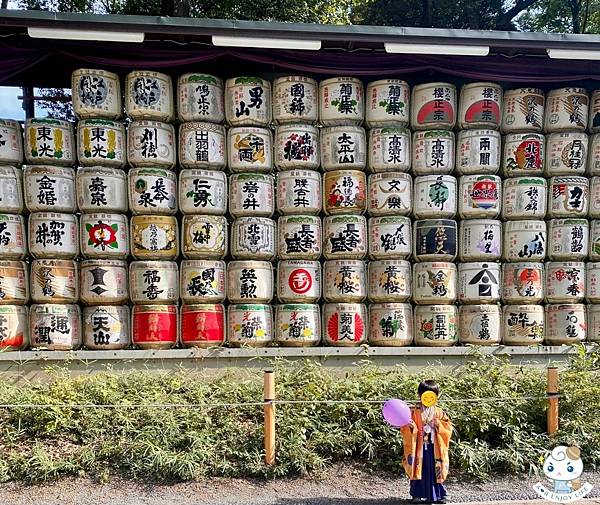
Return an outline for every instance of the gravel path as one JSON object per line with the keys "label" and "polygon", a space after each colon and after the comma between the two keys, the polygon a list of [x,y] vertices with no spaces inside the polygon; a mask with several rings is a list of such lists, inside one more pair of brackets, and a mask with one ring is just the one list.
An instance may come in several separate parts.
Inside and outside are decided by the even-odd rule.
{"label": "gravel path", "polygon": [[[0,485],[0,504],[7,505],[215,505],[397,505],[409,498],[407,480],[394,474],[377,473],[373,474],[349,465],[337,465],[320,478],[262,480],[230,479],[225,478],[205,479],[194,482],[167,486],[143,485],[124,480],[114,479],[108,484],[98,484],[86,479],[65,479],[56,483],[37,486],[23,486],[11,484]],[[511,501],[511,505],[516,505],[513,500],[532,500],[538,497],[531,488],[540,478],[498,478],[482,484],[470,483],[452,476],[448,481],[449,501],[457,503],[463,502]],[[600,498],[600,473],[586,473],[582,479],[595,485],[588,498]],[[600,505],[600,500],[586,500],[580,503]],[[536,505],[549,504],[540,500]]]}

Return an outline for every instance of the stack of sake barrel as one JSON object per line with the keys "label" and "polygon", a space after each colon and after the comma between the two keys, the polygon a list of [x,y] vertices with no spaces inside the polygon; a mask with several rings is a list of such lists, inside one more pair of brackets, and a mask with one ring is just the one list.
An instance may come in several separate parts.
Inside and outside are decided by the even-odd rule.
{"label": "stack of sake barrel", "polygon": [[[77,157],[79,166],[76,178],[77,203],[80,213],[79,241],[81,255],[84,259],[79,266],[79,287],[80,299],[83,306],[83,341],[86,348],[101,350],[123,349],[130,345],[130,320],[127,263],[129,252],[127,177],[124,170],[127,165],[126,138],[119,77],[115,74],[99,70],[80,69],[72,74],[73,108],[77,118]],[[36,279],[31,278],[33,291]]]}
{"label": "stack of sake barrel", "polygon": [[27,237],[25,224],[23,195],[21,165],[23,161],[23,143],[21,126],[18,122],[10,120],[0,120],[0,348],[7,350],[25,349],[29,343],[28,334],[29,314],[28,307],[24,305],[29,301],[29,290],[28,269],[24,260],[27,254]]}
{"label": "stack of sake barrel", "polygon": [[29,334],[32,347],[53,350],[66,350],[76,348],[81,344],[81,312],[79,306],[79,283],[78,266],[75,260],[79,255],[79,233],[75,184],[76,150],[73,125],[66,121],[50,119],[28,119],[25,126],[25,157],[27,164],[23,172],[25,206],[29,212],[28,235],[29,251],[33,259],[30,272],[32,305],[30,309]]}

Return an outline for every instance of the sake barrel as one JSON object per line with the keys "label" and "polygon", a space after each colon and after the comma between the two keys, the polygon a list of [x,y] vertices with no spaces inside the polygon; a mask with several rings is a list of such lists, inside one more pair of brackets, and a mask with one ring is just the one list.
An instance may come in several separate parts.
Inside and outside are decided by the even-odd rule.
{"label": "sake barrel", "polygon": [[23,144],[21,127],[19,122],[11,119],[0,119],[0,164],[19,166],[23,163]]}
{"label": "sake barrel", "polygon": [[155,121],[141,120],[143,121],[132,121],[128,127],[127,153],[128,163],[135,168],[141,167],[171,169],[175,168],[177,147],[175,140],[175,131],[173,126],[167,123]]}
{"label": "sake barrel", "polygon": [[177,263],[170,261],[132,261],[129,266],[129,289],[131,302],[135,304],[145,305],[156,304],[176,304],[178,301],[179,290],[178,267]]}
{"label": "sake barrel", "polygon": [[284,303],[316,303],[321,296],[321,269],[319,261],[293,260],[283,260],[278,263],[277,274],[277,296],[280,301]]}
{"label": "sake barrel", "polygon": [[187,73],[179,76],[177,87],[177,114],[180,121],[183,122],[200,121],[214,123],[222,123],[224,120],[225,111],[224,113],[223,81],[218,77],[209,74],[197,73]]}
{"label": "sake barrel", "polygon": [[413,207],[412,190],[412,177],[408,174],[400,172],[385,172],[368,176],[368,213],[372,216],[397,215],[409,215],[412,211]]}
{"label": "sake barrel", "polygon": [[364,216],[352,215],[340,215],[336,216],[328,216],[323,219],[323,256],[327,259],[364,259],[367,253],[367,223]]}
{"label": "sake barrel", "polygon": [[31,347],[35,349],[65,351],[70,350],[74,350],[80,347],[82,341],[81,330],[81,312],[79,306],[70,304],[35,304],[30,307],[29,322],[29,333],[31,341]]}
{"label": "sake barrel", "polygon": [[228,321],[227,342],[234,347],[263,347],[268,345],[274,340],[273,329],[273,317],[271,305],[257,304],[233,304],[228,306]]}
{"label": "sake barrel", "polygon": [[28,269],[26,263],[21,261],[4,260],[0,262],[0,305],[25,305],[29,300],[29,282]]}
{"label": "sake barrel", "polygon": [[265,128],[251,127],[233,127],[228,130],[227,136],[228,156],[228,166],[231,172],[271,172],[273,169],[273,142],[271,130]]}
{"label": "sake barrel", "polygon": [[318,170],[320,162],[320,155],[319,132],[316,127],[308,124],[288,124],[276,127],[274,141],[274,165],[278,170],[297,169],[307,169]]}
{"label": "sake barrel", "polygon": [[6,306],[0,306],[0,350],[7,352],[14,351],[25,350],[29,345],[29,308],[25,306],[8,305]]}
{"label": "sake barrel", "polygon": [[86,305],[118,305],[128,303],[129,299],[127,267],[127,262],[122,260],[87,260],[80,263],[80,295],[82,303]]}
{"label": "sake barrel", "polygon": [[227,264],[227,298],[230,303],[270,303],[273,297],[274,289],[273,267],[271,263],[267,261],[232,261]]}
{"label": "sake barrel", "polygon": [[364,90],[362,82],[359,79],[351,77],[334,77],[320,82],[319,87],[319,122],[325,126],[352,125],[360,125],[363,121],[365,113],[364,108]]}
{"label": "sake barrel", "polygon": [[367,180],[364,172],[353,170],[336,170],[338,171],[327,172],[324,177],[323,208],[326,215],[352,214],[362,214],[366,209],[366,200]]}
{"label": "sake barrel", "polygon": [[22,213],[24,209],[24,199],[22,178],[23,178],[21,169],[10,166],[0,166],[0,212],[4,212],[16,214]]}
{"label": "sake barrel", "polygon": [[80,250],[82,255],[86,258],[126,259],[129,254],[129,243],[128,220],[126,215],[122,214],[114,214],[94,213],[92,214],[82,214],[80,221]]}
{"label": "sake barrel", "polygon": [[129,205],[131,210],[134,215],[142,214],[167,215],[174,215],[177,211],[177,179],[175,173],[169,170],[158,168],[134,168],[129,170],[128,177],[128,183]]}
{"label": "sake barrel", "polygon": [[596,133],[600,132],[600,90],[596,89],[592,93],[590,100],[590,105],[588,119],[588,131],[591,133]]}
{"label": "sake barrel", "polygon": [[[79,253],[79,234],[78,221],[76,216],[72,214],[67,214],[47,212],[48,213],[32,213],[29,217],[28,235],[31,255],[35,258],[55,258],[74,259]],[[22,251],[22,247],[17,246],[17,250]],[[17,239],[17,243],[25,244]],[[2,239],[0,235],[0,243]]]}
{"label": "sake barrel", "polygon": [[449,347],[455,345],[458,341],[458,311],[456,307],[452,305],[421,305],[414,308],[414,341],[417,346],[424,347]]}
{"label": "sake barrel", "polygon": [[127,184],[127,176],[123,170],[103,167],[87,167],[78,169],[76,176],[77,200],[79,210],[84,213],[104,212],[125,213],[129,210]]}
{"label": "sake barrel", "polygon": [[179,198],[179,207],[182,213],[187,214],[225,215],[228,201],[227,192],[227,177],[225,173],[221,171],[192,169],[185,169],[180,171],[179,176],[178,196]]}
{"label": "sake barrel", "polygon": [[350,126],[340,126],[326,127],[321,130],[320,137],[320,152],[321,164],[324,171],[341,170],[365,170],[367,159],[367,146],[365,130],[361,127],[348,125]]}
{"label": "sake barrel", "polygon": [[395,126],[401,126],[408,127],[410,118],[409,114],[410,106],[410,90],[408,85],[405,81],[397,79],[384,79],[370,82],[367,86],[365,99],[366,117],[366,123],[369,128]]}
{"label": "sake barrel", "polygon": [[535,88],[519,88],[505,91],[503,100],[504,104],[502,122],[502,131],[505,133],[528,132],[541,132],[544,122],[544,114],[545,98],[544,93],[541,89]]}
{"label": "sake barrel", "polygon": [[600,263],[595,262],[591,262],[586,264],[586,278],[585,282],[586,294],[586,302],[593,304],[600,304]]}
{"label": "sake barrel", "polygon": [[589,201],[589,181],[586,177],[566,176],[555,176],[550,179],[549,184],[549,206],[548,213],[549,217],[559,218],[586,217],[588,211]]}
{"label": "sake barrel", "polygon": [[224,170],[227,162],[226,157],[226,141],[225,130],[223,125],[205,122],[189,122],[183,123],[179,126],[179,137],[178,150],[179,162],[182,167],[190,169],[195,169],[199,168],[203,169]]}
{"label": "sake barrel", "polygon": [[456,87],[452,84],[441,82],[433,82],[414,86],[412,90],[411,103],[411,125],[414,130],[427,130],[446,129],[451,130],[456,125]]}
{"label": "sake barrel", "polygon": [[85,166],[95,166],[99,165],[117,168],[124,168],[127,163],[127,151],[125,131],[125,127],[123,123],[104,119],[88,119],[77,122],[77,157],[80,165]]}
{"label": "sake barrel", "polygon": [[453,261],[456,257],[458,252],[457,237],[457,224],[455,220],[441,219],[416,220],[413,229],[414,237],[413,241],[414,253],[414,259],[417,261]]}
{"label": "sake barrel", "polygon": [[458,327],[458,338],[460,344],[477,345],[499,345],[501,341],[501,318],[500,307],[497,305],[464,305],[459,308]]}
{"label": "sake barrel", "polygon": [[503,172],[506,177],[538,175],[542,175],[544,168],[545,158],[545,138],[543,135],[534,133],[515,133],[504,136],[504,144],[502,162]]}
{"label": "sake barrel", "polygon": [[88,69],[83,68],[74,70],[71,76],[73,110],[78,119],[94,118],[119,119],[122,115],[121,90],[119,76],[114,73],[98,69]]}
{"label": "sake barrel", "polygon": [[33,303],[77,303],[79,300],[79,281],[78,264],[72,260],[46,259],[34,260],[31,265],[31,295]]}
{"label": "sake barrel", "polygon": [[182,231],[181,244],[183,256],[188,259],[222,259],[227,255],[228,249],[228,236],[227,221],[225,217],[221,216],[199,215],[184,215],[182,222]]}
{"label": "sake barrel", "polygon": [[98,350],[115,350],[126,349],[131,344],[130,329],[130,311],[128,306],[121,305],[119,306],[91,306],[83,308],[83,341],[84,345],[87,349]]}
{"label": "sake barrel", "polygon": [[459,229],[460,235],[458,242],[459,244],[459,257],[461,261],[495,261],[500,259],[502,252],[502,224],[500,220],[484,219],[469,219],[461,221]]}
{"label": "sake barrel", "polygon": [[280,77],[273,81],[273,120],[275,124],[297,123],[314,124],[318,118],[318,84],[316,80],[303,76],[292,75]]}
{"label": "sake barrel", "polygon": [[502,302],[506,304],[540,304],[544,298],[545,277],[544,272],[544,264],[535,262],[519,262],[515,263],[502,263]]}
{"label": "sake barrel", "polygon": [[590,181],[590,194],[589,211],[588,213],[590,218],[595,219],[600,218],[600,177],[592,177]]}
{"label": "sake barrel", "polygon": [[587,328],[586,319],[586,306],[583,304],[550,304],[545,307],[546,328],[545,326],[545,342],[549,345],[573,345],[585,341]]}
{"label": "sake barrel", "polygon": [[315,215],[319,214],[322,208],[322,183],[321,176],[318,172],[310,170],[291,170],[277,173],[277,191],[276,196],[277,206],[277,210],[280,214],[289,215],[294,214]]}
{"label": "sake barrel", "polygon": [[271,85],[269,81],[256,77],[234,77],[226,81],[225,90],[225,114],[228,124],[232,126],[245,126],[250,125],[267,126],[271,123],[272,115],[271,92]]}
{"label": "sake barrel", "polygon": [[588,155],[588,137],[585,133],[577,132],[563,132],[561,133],[553,133],[546,136],[546,151],[545,176],[566,175],[585,175]]}
{"label": "sake barrel", "polygon": [[410,130],[406,128],[388,126],[381,128],[374,128],[369,131],[368,154],[368,161],[367,166],[372,173],[392,171],[405,172],[410,171],[411,163],[411,137]]}
{"label": "sake barrel", "polygon": [[500,264],[493,262],[468,262],[468,263],[458,263],[458,293],[457,297],[459,302],[463,304],[494,304],[500,302],[500,291],[501,283]]}
{"label": "sake barrel", "polygon": [[456,144],[456,169],[461,175],[482,174],[495,174],[500,170],[501,156],[501,141],[500,132],[493,130],[484,130],[477,129],[473,130],[463,130],[458,133]]}
{"label": "sake barrel", "polygon": [[369,307],[369,336],[368,340],[370,345],[392,347],[407,346],[411,345],[413,338],[413,325],[414,327],[412,307],[409,303],[386,303],[382,304],[371,304]]}
{"label": "sake barrel", "polygon": [[448,175],[427,175],[415,177],[414,183],[414,207],[413,211],[415,218],[419,219],[436,218],[454,218],[457,211],[457,181],[455,177]]}
{"label": "sake barrel", "polygon": [[278,246],[277,244],[278,256],[281,259],[299,259],[316,260],[320,258],[322,251],[322,234],[321,219],[316,216],[309,216],[293,215],[291,216],[281,216],[278,221],[277,227],[278,233]]}
{"label": "sake barrel", "polygon": [[548,92],[546,102],[544,128],[547,133],[563,131],[585,131],[588,123],[588,112],[589,98],[585,88],[570,87],[566,88],[555,89]]}
{"label": "sake barrel", "polygon": [[547,207],[547,185],[546,180],[540,177],[515,177],[504,180],[503,187],[502,218],[510,220],[517,219],[544,219]]}
{"label": "sake barrel", "polygon": [[592,220],[590,223],[589,250],[588,253],[590,261],[600,261],[600,220]]}
{"label": "sake barrel", "polygon": [[581,262],[562,261],[558,262],[548,262],[545,266],[546,273],[545,286],[545,298],[547,303],[582,303],[586,294],[585,285],[586,276],[585,269],[585,263]]}
{"label": "sake barrel", "polygon": [[548,224],[548,236],[549,240],[548,253],[549,260],[583,260],[588,256],[589,242],[589,225],[587,219],[551,219]]}
{"label": "sake barrel", "polygon": [[589,137],[588,142],[588,156],[587,165],[588,171],[590,175],[595,176],[600,175],[600,134],[594,134]]}
{"label": "sake barrel", "polygon": [[587,305],[587,341],[594,343],[600,342],[600,305]]}
{"label": "sake barrel", "polygon": [[542,261],[545,259],[547,250],[547,229],[545,221],[523,220],[507,221],[503,228],[503,259],[509,262],[532,261]]}
{"label": "sake barrel", "polygon": [[328,303],[323,306],[323,341],[325,345],[340,347],[356,347],[366,342],[368,338],[368,318],[366,305],[358,303]]}
{"label": "sake barrel", "polygon": [[369,301],[379,303],[389,303],[406,302],[410,300],[412,293],[411,264],[406,260],[379,260],[368,262],[368,295]]}
{"label": "sake barrel", "polygon": [[461,129],[488,128],[499,129],[502,117],[502,102],[503,92],[502,88],[499,84],[491,82],[474,82],[462,86],[460,94],[458,125]]}
{"label": "sake barrel", "polygon": [[497,218],[500,214],[502,199],[502,182],[499,176],[492,175],[466,175],[459,178],[458,214],[462,219],[481,218]]}
{"label": "sake barrel", "polygon": [[162,73],[151,71],[138,71],[131,71],[126,77],[125,96],[125,107],[128,115],[133,121],[148,120],[170,122],[176,117],[174,113],[173,90],[171,78],[167,75]]}
{"label": "sake barrel", "polygon": [[412,229],[410,217],[402,216],[385,216],[370,218],[368,222],[369,236],[369,256],[374,259],[402,259],[407,258],[411,255],[412,249]]}
{"label": "sake barrel", "polygon": [[75,172],[72,168],[47,166],[27,166],[23,171],[25,202],[27,209],[31,212],[43,212],[48,211],[72,213],[76,211],[75,176]]}
{"label": "sake barrel", "polygon": [[35,165],[51,165],[72,166],[76,160],[75,144],[74,139],[73,124],[67,121],[48,118],[44,119],[32,118],[25,121],[25,158],[28,164]]}
{"label": "sake barrel", "polygon": [[207,304],[198,304],[196,305],[183,305],[181,309],[181,342],[183,346],[188,347],[208,348],[223,345],[226,337],[225,308],[222,304],[213,305]]}
{"label": "sake barrel", "polygon": [[447,262],[427,262],[423,263],[418,263],[413,265],[413,300],[417,305],[434,304],[451,304],[455,302],[457,298],[457,270],[455,264]]}
{"label": "sake barrel", "polygon": [[[25,228],[25,219],[22,215],[4,214],[0,214],[0,246],[0,258],[5,259],[24,259],[27,253],[27,236]],[[41,230],[40,241],[43,237],[44,230]],[[37,240],[37,236],[33,236],[33,240]]]}
{"label": "sake barrel", "polygon": [[545,319],[543,306],[534,304],[532,305],[505,305],[502,310],[502,325],[503,331],[502,344],[510,346],[533,345],[538,345],[542,343],[544,338],[544,329]]}
{"label": "sake barrel", "polygon": [[154,350],[169,349],[176,346],[178,339],[178,309],[177,305],[135,305],[132,309],[132,327],[131,336],[133,345],[137,348],[142,349],[150,349]]}
{"label": "sake barrel", "polygon": [[432,130],[430,131],[418,131],[413,134],[412,151],[412,170],[415,175],[446,174],[450,174],[454,169],[455,165],[455,139],[453,131],[441,130]]}
{"label": "sake barrel", "polygon": [[314,304],[293,303],[287,304],[277,305],[275,309],[275,344],[285,347],[305,347],[319,345],[321,338],[321,317],[318,305]]}
{"label": "sake barrel", "polygon": [[229,179],[229,213],[234,217],[254,216],[263,217],[270,217],[273,215],[275,206],[274,183],[273,175],[256,173],[242,173],[240,174],[232,174]]}
{"label": "sake barrel", "polygon": [[243,217],[235,219],[231,226],[231,242],[230,251],[233,258],[238,259],[256,259],[270,261],[276,257],[277,251],[277,238],[276,223],[273,219],[258,217]]}
{"label": "sake barrel", "polygon": [[[176,258],[179,252],[178,229],[177,219],[173,216],[142,215],[132,216],[130,225],[131,243],[131,254],[134,259],[143,260],[172,260]],[[218,231],[211,228],[199,231],[198,241],[204,240],[208,241],[207,236],[212,237],[218,234]],[[184,231],[186,222],[184,217]]]}
{"label": "sake barrel", "polygon": [[211,303],[220,303],[224,301],[226,296],[226,265],[224,261],[220,260],[183,260],[180,265],[180,297],[183,302],[190,305],[199,304],[206,302]]}
{"label": "sake barrel", "polygon": [[343,260],[329,260],[324,262],[323,267],[323,297],[325,301],[329,303],[346,302],[350,303],[361,302],[365,300],[367,296],[367,285],[366,262],[358,260],[341,259]]}

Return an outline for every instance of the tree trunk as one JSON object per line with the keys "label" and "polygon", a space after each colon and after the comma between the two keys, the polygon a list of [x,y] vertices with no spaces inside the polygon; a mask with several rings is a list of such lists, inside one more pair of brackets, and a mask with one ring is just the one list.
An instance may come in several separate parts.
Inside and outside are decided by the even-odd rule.
{"label": "tree trunk", "polygon": [[581,9],[581,5],[580,0],[569,0],[569,6],[571,11],[572,21],[572,25],[573,33],[577,34],[581,33],[580,13]]}
{"label": "tree trunk", "polygon": [[6,9],[8,6],[8,0],[1,0],[0,8],[2,9]]}
{"label": "tree trunk", "polygon": [[421,27],[433,27],[433,0],[423,0],[422,3],[423,8],[422,12]]}
{"label": "tree trunk", "polygon": [[510,30],[515,28],[512,25],[512,20],[519,14],[533,5],[538,0],[517,0],[514,6],[504,13],[499,16],[496,22],[495,30]]}

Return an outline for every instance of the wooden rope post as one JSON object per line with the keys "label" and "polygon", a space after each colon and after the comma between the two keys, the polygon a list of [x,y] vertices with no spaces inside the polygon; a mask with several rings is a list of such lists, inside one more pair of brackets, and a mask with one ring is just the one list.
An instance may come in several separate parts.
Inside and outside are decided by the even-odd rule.
{"label": "wooden rope post", "polygon": [[270,370],[264,370],[264,437],[265,463],[272,466],[275,462],[275,407],[272,401],[275,400],[275,380],[274,371]]}
{"label": "wooden rope post", "polygon": [[549,435],[553,435],[558,431],[559,423],[559,377],[558,368],[554,366],[550,366],[547,370],[547,396],[548,400],[547,417],[547,431]]}

